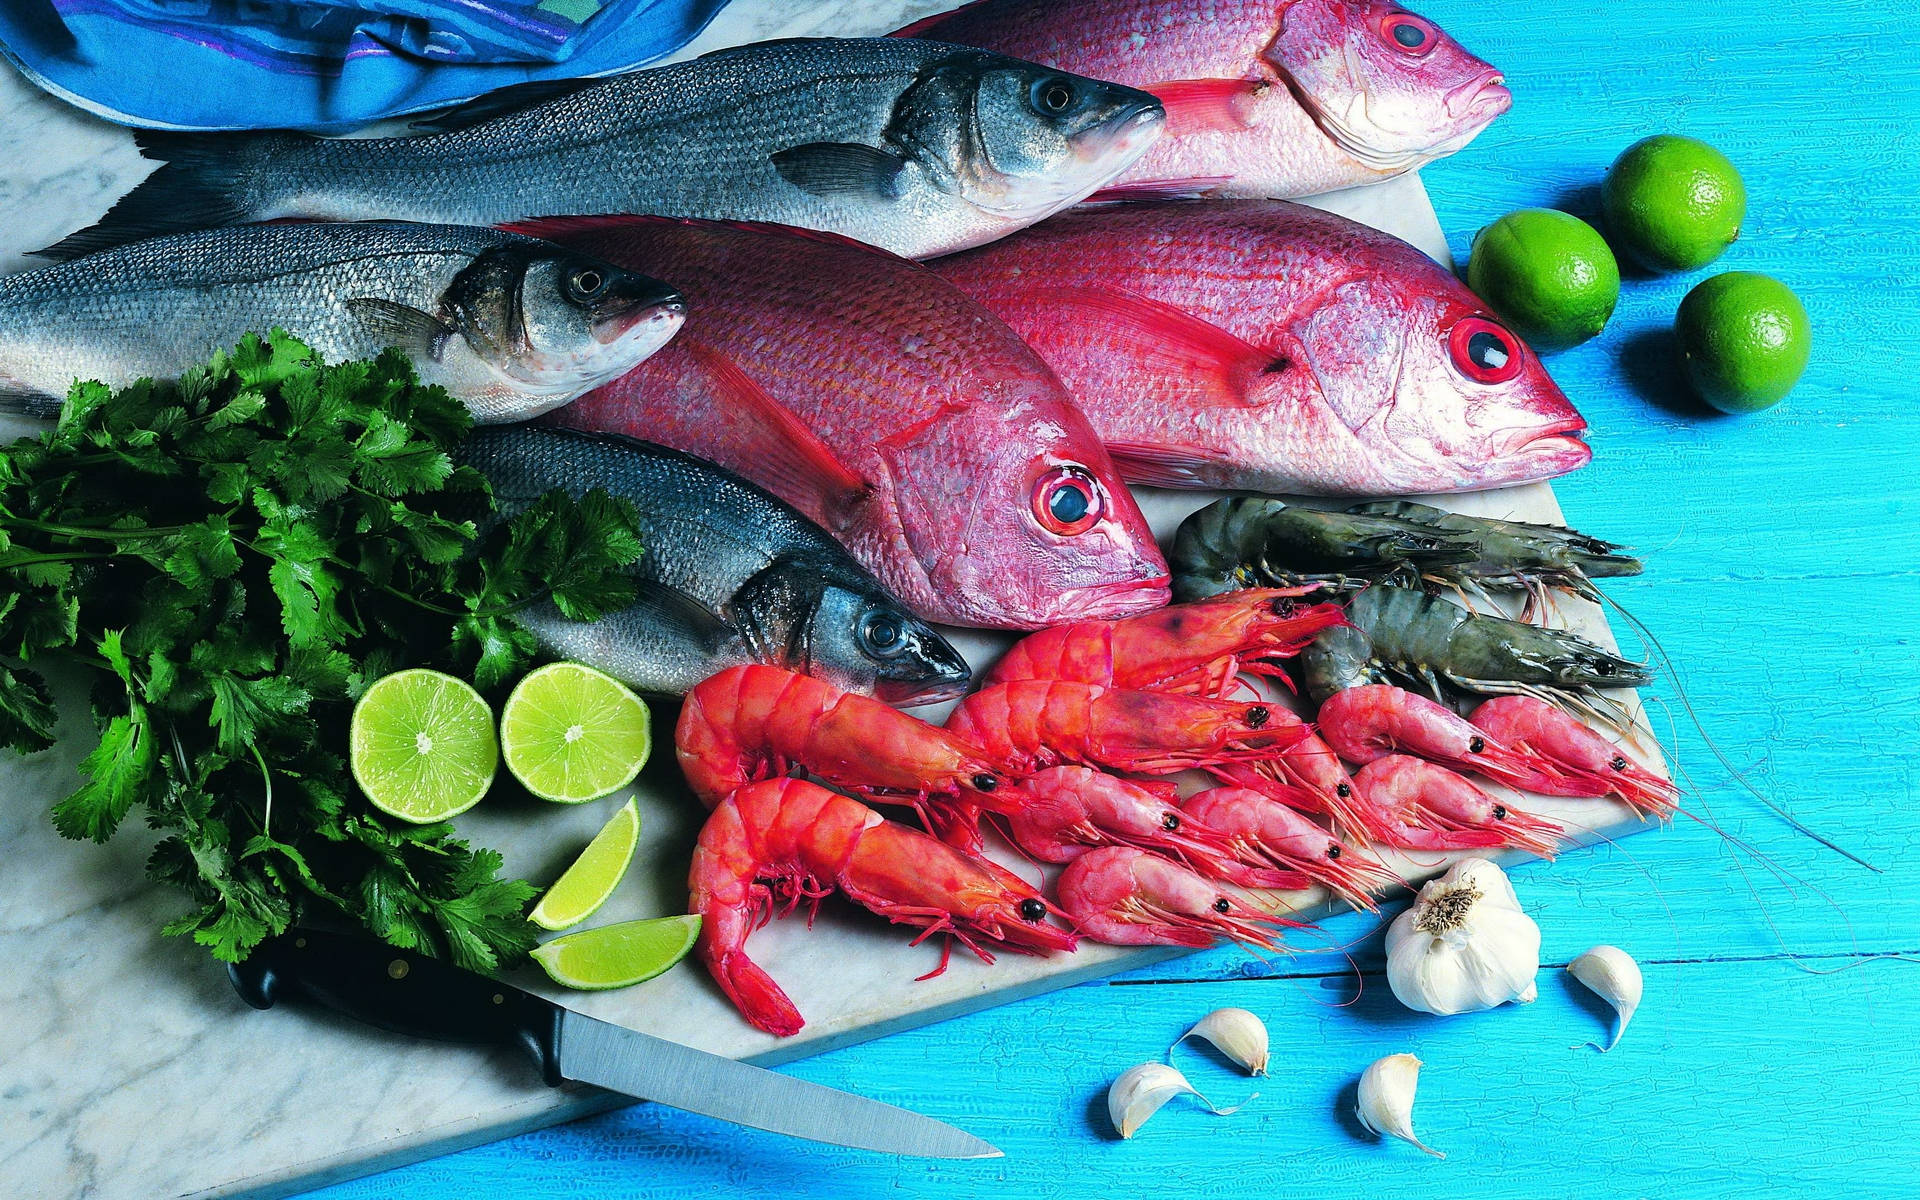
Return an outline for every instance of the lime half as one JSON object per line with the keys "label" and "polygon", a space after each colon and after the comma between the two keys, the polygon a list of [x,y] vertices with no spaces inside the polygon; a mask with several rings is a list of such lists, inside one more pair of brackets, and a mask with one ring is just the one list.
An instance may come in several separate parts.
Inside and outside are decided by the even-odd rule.
{"label": "lime half", "polygon": [[349,735],[351,772],[373,807],[404,821],[420,823],[439,821],[468,810],[486,795],[500,760],[492,712],[486,701],[466,682],[434,670],[408,669],[379,678],[362,696],[352,712]]}
{"label": "lime half", "polygon": [[582,803],[604,797],[630,784],[647,761],[651,745],[649,712],[643,701],[622,683],[599,671],[578,663],[564,662],[541,667],[528,675],[514,688],[502,711],[500,738],[507,769],[536,797],[562,803]]}
{"label": "lime half", "polygon": [[551,979],[560,985],[579,990],[605,990],[632,985],[657,976],[679,962],[691,950],[700,932],[701,918],[695,914],[618,923],[563,935],[533,949],[532,956]]}
{"label": "lime half", "polygon": [[571,928],[592,915],[610,896],[630,866],[641,824],[635,800],[630,797],[589,843],[580,855],[547,891],[529,915],[530,920],[544,929],[555,931]]}

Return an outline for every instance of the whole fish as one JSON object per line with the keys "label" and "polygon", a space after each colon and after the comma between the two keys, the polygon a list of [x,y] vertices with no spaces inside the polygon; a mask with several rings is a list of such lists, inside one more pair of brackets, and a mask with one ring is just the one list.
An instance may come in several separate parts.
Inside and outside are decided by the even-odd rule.
{"label": "whole fish", "polygon": [[787,504],[724,469],[687,454],[620,436],[523,425],[477,431],[462,444],[457,458],[487,476],[503,514],[513,515],[558,487],[576,498],[596,487],[635,505],[644,552],[632,570],[642,592],[636,604],[594,622],[570,621],[549,601],[518,616],[551,653],[597,667],[645,691],[677,695],[722,669],[752,663],[780,666],[895,703],[926,703],[958,696],[970,677],[966,663],[941,635],[914,616],[822,530]]}
{"label": "whole fish", "polygon": [[168,378],[237,343],[245,333],[281,328],[331,361],[370,358],[392,345],[409,354],[423,381],[443,386],[484,422],[513,421],[542,413],[622,374],[667,342],[683,321],[684,302],[672,287],[597,259],[512,233],[466,227],[377,223],[249,226],[183,234],[116,247],[86,258],[0,279],[0,404],[39,415],[52,415],[76,378],[123,386],[145,377]]}
{"label": "whole fish", "polygon": [[1299,197],[1386,179],[1456,152],[1512,104],[1500,71],[1470,54],[1432,22],[1385,0],[1027,0],[986,0],[908,27],[901,33],[975,46],[1145,89],[1161,98],[1168,113],[1167,132],[1110,190],[1177,191],[1223,198]]}
{"label": "whole fish", "polygon": [[61,258],[152,233],[281,217],[388,218],[484,225],[549,215],[625,213],[771,221],[840,233],[917,258],[988,242],[1080,200],[1130,165],[1159,133],[1165,116],[1159,101],[1144,93],[976,50],[920,41],[878,38],[774,41],[718,52],[692,61],[604,79],[506,89],[441,117],[438,133],[398,138],[328,140],[293,134],[137,134],[141,151],[165,163],[99,222],[44,252]]}
{"label": "whole fish", "polygon": [[667,271],[687,292],[695,313],[683,344],[555,415],[564,424],[650,438],[707,457],[764,485],[822,524],[915,611],[932,620],[973,627],[1034,628],[1068,619],[1123,616],[1165,604],[1169,574],[1145,521],[1094,433],[1047,366],[1005,325],[925,268],[844,239],[779,230],[642,218],[541,221],[523,227],[635,269]]}
{"label": "whole fish", "polygon": [[1473,490],[1548,478],[1586,464],[1592,452],[1576,435],[1586,425],[1531,351],[1449,272],[1400,239],[1340,217],[1280,200],[1121,205],[1070,213],[1004,242],[941,261],[934,269],[1007,321],[1058,373],[1130,481],[1161,486],[1371,496]]}

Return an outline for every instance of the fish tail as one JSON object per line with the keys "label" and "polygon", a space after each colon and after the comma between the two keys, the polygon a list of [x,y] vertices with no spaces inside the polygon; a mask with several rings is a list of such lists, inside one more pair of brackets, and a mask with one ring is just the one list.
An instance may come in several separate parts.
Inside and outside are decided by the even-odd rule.
{"label": "fish tail", "polygon": [[144,156],[162,162],[162,166],[113,205],[98,222],[34,254],[61,262],[132,241],[201,229],[238,224],[255,218],[244,187],[261,143],[292,141],[286,134],[177,133],[142,130],[135,133],[137,145]]}

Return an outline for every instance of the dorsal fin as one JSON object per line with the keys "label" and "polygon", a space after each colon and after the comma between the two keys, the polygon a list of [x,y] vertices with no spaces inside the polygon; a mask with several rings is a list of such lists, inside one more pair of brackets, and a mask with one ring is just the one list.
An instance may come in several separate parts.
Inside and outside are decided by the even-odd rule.
{"label": "dorsal fin", "polygon": [[1132,358],[1157,373],[1196,381],[1209,402],[1219,407],[1244,408],[1258,403],[1251,385],[1260,376],[1289,368],[1293,363],[1283,354],[1253,344],[1173,306],[1118,289],[1067,288],[1048,294],[1050,304],[1074,308],[1086,324],[1097,325],[1104,337],[1125,343]]}
{"label": "dorsal fin", "polygon": [[922,265],[888,251],[843,234],[769,222],[667,217],[648,215],[606,214],[586,216],[549,216],[516,221],[498,226],[501,230],[554,241],[564,241],[572,236],[650,226],[679,225],[694,228],[722,228],[760,234],[790,237],[859,250],[903,264],[923,269]]}
{"label": "dorsal fin", "polygon": [[991,2],[991,0],[972,0],[955,8],[920,19],[892,32],[885,36],[897,38],[915,38],[923,36],[927,31],[957,16]]}
{"label": "dorsal fin", "polygon": [[1165,136],[1174,137],[1202,131],[1237,131],[1249,128],[1253,100],[1271,85],[1263,81],[1225,78],[1173,79],[1151,84],[1144,88],[1162,101],[1167,113]]}
{"label": "dorsal fin", "polygon": [[605,78],[572,78],[555,80],[535,80],[505,86],[483,94],[436,115],[420,118],[410,123],[410,128],[426,133],[445,133],[464,129],[559,98],[604,82]]}

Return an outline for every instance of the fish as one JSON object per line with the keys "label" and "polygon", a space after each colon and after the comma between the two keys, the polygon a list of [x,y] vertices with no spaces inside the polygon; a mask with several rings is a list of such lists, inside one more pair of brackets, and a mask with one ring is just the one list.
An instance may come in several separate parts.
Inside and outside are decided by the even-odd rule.
{"label": "fish", "polygon": [[665,272],[685,290],[693,307],[689,330],[667,352],[549,418],[566,426],[645,437],[711,459],[766,487],[824,526],[915,612],[938,623],[1028,630],[1067,620],[1128,615],[1161,606],[1168,598],[1168,569],[1139,509],[1096,435],[1049,368],[1003,323],[922,266],[842,238],[759,227],[629,217],[543,221],[517,227],[637,270]]}
{"label": "fish", "polygon": [[957,698],[971,678],[966,662],[938,631],[916,617],[819,527],[773,495],[718,466],[687,454],[627,437],[523,424],[476,430],[457,449],[456,460],[488,478],[501,519],[508,519],[558,488],[576,499],[595,488],[634,505],[644,552],[629,572],[641,591],[635,604],[592,622],[569,620],[548,600],[516,615],[548,653],[600,669],[645,692],[678,696],[722,669],[756,663],[797,671],[894,704],[915,705]]}
{"label": "fish", "polygon": [[372,358],[391,345],[407,353],[423,382],[443,386],[483,423],[522,420],[554,408],[625,372],[665,344],[681,326],[686,305],[669,284],[524,236],[486,229],[391,223],[304,223],[199,231],[142,241],[0,279],[0,407],[39,416],[55,416],[76,378],[122,387],[144,378],[171,378],[253,333],[281,329],[332,362]]}
{"label": "fish", "polygon": [[1397,238],[1344,218],[1285,201],[1239,201],[1130,203],[1071,212],[1007,240],[932,264],[937,273],[1001,317],[1056,370],[1130,482],[1164,487],[1233,489],[1288,494],[1381,496],[1476,490],[1550,478],[1588,463],[1584,421],[1531,350],[1449,271]]}
{"label": "fish", "polygon": [[93,225],[40,252],[61,259],[134,238],[185,229],[289,217],[349,220],[386,218],[482,225],[553,215],[624,213],[770,221],[839,233],[916,258],[984,243],[1075,203],[1121,172],[1149,147],[1165,122],[1161,102],[1145,93],[980,51],[908,39],[792,39],[722,50],[692,61],[607,78],[505,88],[444,115],[419,136],[328,140],[298,134],[136,133],[141,153],[164,163]]}
{"label": "fish", "polygon": [[1121,0],[986,0],[909,26],[899,33],[975,46],[1145,89],[1161,98],[1168,113],[1166,133],[1103,196],[1171,193],[1223,198],[1297,198],[1388,179],[1455,153],[1512,105],[1502,72],[1471,54],[1436,24],[1386,0]]}

